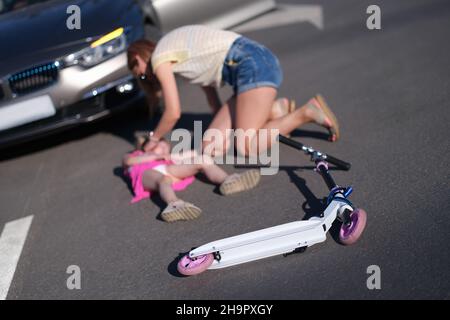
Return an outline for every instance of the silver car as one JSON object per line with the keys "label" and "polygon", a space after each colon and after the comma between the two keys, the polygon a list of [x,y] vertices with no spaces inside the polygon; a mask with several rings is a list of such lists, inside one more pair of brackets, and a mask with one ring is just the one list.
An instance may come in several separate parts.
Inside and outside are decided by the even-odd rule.
{"label": "silver car", "polygon": [[[229,28],[274,8],[275,4],[273,0],[116,0],[97,0],[93,1],[77,0],[0,0],[0,147],[4,147],[18,142],[33,139],[52,132],[100,119],[127,108],[142,96],[127,68],[126,49],[131,42],[144,37],[156,37],[177,27],[188,24],[204,24],[222,28]],[[80,9],[80,29],[70,30],[65,22],[72,15],[68,8],[75,5]]]}

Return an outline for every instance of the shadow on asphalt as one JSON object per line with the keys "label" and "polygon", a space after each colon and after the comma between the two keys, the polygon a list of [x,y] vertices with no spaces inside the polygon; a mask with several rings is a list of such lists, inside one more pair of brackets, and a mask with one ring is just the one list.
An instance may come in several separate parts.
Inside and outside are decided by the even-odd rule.
{"label": "shadow on asphalt", "polygon": [[[188,277],[178,272],[177,267],[178,261],[185,255],[189,253],[187,252],[183,253],[181,253],[175,258],[174,258],[172,262],[168,265],[167,270],[169,274],[175,277],[181,278],[185,278]],[[193,247],[192,249],[194,249]]]}
{"label": "shadow on asphalt", "polygon": [[[160,117],[158,114],[154,119],[149,119],[147,112],[140,108],[134,107],[117,115],[91,123],[69,128],[65,130],[42,137],[38,139],[17,144],[0,150],[0,162],[35,153],[56,147],[71,142],[85,139],[100,132],[106,132],[121,138],[130,143],[134,147],[134,135],[136,131],[148,131],[155,127]],[[203,128],[207,128],[211,120],[211,115],[206,113],[199,114],[189,113],[184,113],[177,124],[176,128],[182,128],[193,131],[194,127],[194,121],[202,121]]]}
{"label": "shadow on asphalt", "polygon": [[306,180],[305,180],[296,174],[293,169],[284,169],[280,168],[280,170],[286,171],[287,175],[289,176],[290,180],[299,190],[306,200],[302,205],[302,209],[304,210],[305,214],[302,220],[307,220],[314,216],[318,216],[325,208],[324,201],[316,197],[306,184]]}
{"label": "shadow on asphalt", "polygon": [[300,137],[304,138],[305,137],[314,138],[320,140],[329,141],[329,135],[330,134],[321,132],[308,130],[296,129],[291,133],[291,137]]}
{"label": "shadow on asphalt", "polygon": [[[320,199],[316,197],[306,184],[306,180],[297,175],[292,168],[281,168],[280,166],[280,170],[286,171],[292,182],[299,190],[306,200],[302,205],[305,215],[301,220],[307,220],[313,217],[318,215],[325,210],[327,197]],[[335,242],[341,244],[339,240],[340,222],[335,220],[330,228],[329,233]]]}
{"label": "shadow on asphalt", "polygon": [[[85,139],[100,132],[109,132],[118,135],[131,142],[131,138],[125,133],[129,132],[126,128],[132,127],[136,130],[143,128],[149,123],[148,117],[144,111],[140,108],[134,106],[128,110],[114,116],[100,120],[96,122],[90,123],[68,128],[30,141],[19,143],[1,150],[0,161],[8,160],[22,156],[28,155],[49,149],[71,142]],[[125,127],[125,129],[117,130],[117,126]]]}

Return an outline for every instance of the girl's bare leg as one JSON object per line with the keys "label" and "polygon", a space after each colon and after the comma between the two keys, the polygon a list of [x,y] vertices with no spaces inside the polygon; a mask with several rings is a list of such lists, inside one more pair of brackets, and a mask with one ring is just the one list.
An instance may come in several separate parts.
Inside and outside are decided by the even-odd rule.
{"label": "girl's bare leg", "polygon": [[193,164],[189,164],[171,165],[167,166],[168,173],[179,179],[183,179],[195,175],[200,172],[204,173],[208,180],[215,184],[220,184],[224,182],[228,175],[227,173],[214,163],[212,159],[208,156],[205,155],[200,158],[191,158]]}
{"label": "girl's bare leg", "polygon": [[213,162],[211,158],[205,155],[201,158],[202,162],[198,161],[196,162],[201,164],[181,165],[172,165],[167,167],[168,173],[179,179],[182,179],[197,174],[198,172],[202,172],[207,176],[208,180],[217,185],[220,185],[220,190],[223,195],[229,195],[254,188],[260,182],[260,174],[259,170],[248,170],[242,173],[229,175]]}
{"label": "girl's bare leg", "polygon": [[159,191],[161,198],[169,205],[162,211],[161,216],[162,219],[167,222],[173,222],[181,220],[190,220],[198,218],[202,212],[201,209],[190,203],[184,201],[178,198],[172,188],[173,179],[167,176],[166,176],[155,170],[149,170],[144,172],[143,177],[143,184],[146,189]]}
{"label": "girl's bare leg", "polygon": [[179,199],[176,195],[171,186],[173,182],[171,178],[164,175],[157,171],[153,170],[148,170],[143,173],[143,184],[145,189],[158,191],[162,199],[168,204],[172,203],[179,200]]}

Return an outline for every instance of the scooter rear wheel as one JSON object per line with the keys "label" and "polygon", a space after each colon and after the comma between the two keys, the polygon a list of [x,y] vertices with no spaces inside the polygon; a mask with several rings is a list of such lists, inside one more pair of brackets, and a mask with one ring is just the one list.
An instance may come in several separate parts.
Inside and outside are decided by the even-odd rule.
{"label": "scooter rear wheel", "polygon": [[177,269],[180,274],[188,276],[196,275],[201,273],[208,269],[209,266],[213,263],[214,259],[214,254],[208,254],[196,257],[195,259],[190,259],[189,254],[185,254],[179,261],[177,265]]}
{"label": "scooter rear wheel", "polygon": [[339,235],[339,239],[342,244],[346,245],[350,245],[355,243],[360,237],[365,228],[367,220],[367,213],[362,209],[358,208],[353,211],[350,215],[351,224],[347,226],[343,224],[340,229]]}

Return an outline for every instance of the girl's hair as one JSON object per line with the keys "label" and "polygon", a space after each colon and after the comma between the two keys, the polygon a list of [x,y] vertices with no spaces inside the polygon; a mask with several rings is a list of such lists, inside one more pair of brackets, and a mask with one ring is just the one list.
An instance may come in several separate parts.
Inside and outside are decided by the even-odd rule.
{"label": "girl's hair", "polygon": [[147,63],[146,78],[145,80],[138,78],[138,82],[140,86],[145,92],[147,97],[147,101],[149,105],[149,112],[151,117],[153,117],[154,111],[159,104],[160,93],[161,87],[159,82],[152,70],[151,63],[151,58],[156,46],[156,43],[145,39],[141,39],[134,42],[129,45],[127,52],[128,67],[131,72],[138,63],[136,57],[138,56]]}
{"label": "girl's hair", "polygon": [[[141,150],[142,152],[145,145],[145,144],[149,142],[149,139],[148,132],[144,131],[138,131],[140,132],[135,132],[135,146],[136,150]],[[171,145],[166,139],[162,138],[161,138],[159,142],[158,142],[161,148],[162,147],[167,148],[169,154],[171,149]]]}

